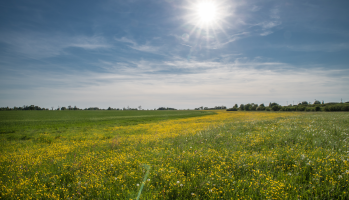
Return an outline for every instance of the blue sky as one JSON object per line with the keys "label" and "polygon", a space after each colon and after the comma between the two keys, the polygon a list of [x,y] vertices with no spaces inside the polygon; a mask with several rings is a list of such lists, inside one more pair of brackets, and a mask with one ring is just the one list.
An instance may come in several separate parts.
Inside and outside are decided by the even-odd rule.
{"label": "blue sky", "polygon": [[273,0],[249,0],[245,1],[213,0],[216,10],[217,16],[211,24],[199,25],[196,6],[205,1],[167,0],[79,1],[4,1],[0,5],[0,106],[20,106],[33,104],[43,107],[76,105],[81,108],[96,106],[102,108],[112,107],[116,108],[141,106],[147,110],[164,106],[182,109],[204,106],[211,107],[221,105],[231,107],[236,104],[277,102],[282,105],[304,101],[322,100],[329,102],[349,101],[349,11],[349,1],[333,1],[315,0],[311,1]]}

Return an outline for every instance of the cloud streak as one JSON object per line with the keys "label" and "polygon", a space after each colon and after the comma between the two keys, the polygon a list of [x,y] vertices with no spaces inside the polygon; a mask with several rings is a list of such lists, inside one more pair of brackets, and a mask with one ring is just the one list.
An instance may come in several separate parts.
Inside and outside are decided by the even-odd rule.
{"label": "cloud streak", "polygon": [[133,40],[129,39],[125,37],[121,37],[123,38],[114,38],[115,40],[119,42],[131,44],[127,46],[133,49],[138,51],[162,55],[163,53],[160,51],[161,47],[151,45],[149,42],[146,42],[146,44],[142,45],[137,44],[137,42]]}
{"label": "cloud streak", "polygon": [[[171,62],[170,61],[153,63],[148,61],[133,62],[136,67],[123,66],[122,70],[111,69],[106,73],[86,72],[73,72],[61,74],[33,73],[29,71],[22,77],[17,76],[1,80],[1,93],[8,97],[26,93],[26,89],[17,88],[13,85],[19,82],[29,82],[27,91],[32,91],[36,99],[43,96],[42,105],[49,101],[59,105],[62,96],[69,95],[75,104],[87,105],[91,102],[95,102],[96,106],[107,107],[112,104],[116,107],[129,106],[137,106],[145,100],[137,101],[136,98],[144,98],[152,101],[142,106],[146,108],[152,108],[160,105],[161,100],[178,108],[185,108],[199,104],[214,106],[213,102],[229,106],[233,103],[245,103],[249,102],[262,103],[274,100],[280,103],[287,100],[291,101],[295,97],[304,96],[299,101],[311,98],[333,99],[348,91],[343,85],[349,85],[349,70],[325,70],[320,68],[309,70],[300,70],[284,63],[262,62],[238,62],[227,64],[215,62],[188,62],[180,60]],[[11,85],[15,87],[10,91],[5,90],[4,85]],[[16,100],[15,105],[20,105],[26,102]],[[2,98],[2,103],[14,104]],[[282,71],[274,70],[281,67]]]}
{"label": "cloud streak", "polygon": [[69,36],[58,34],[50,34],[28,31],[25,34],[16,32],[2,32],[0,35],[0,42],[6,44],[14,53],[18,53],[22,55],[32,57],[37,59],[57,56],[63,53],[64,49],[68,48],[73,47],[81,48],[87,50],[99,49],[104,48],[104,49],[112,47],[108,44],[103,37],[95,36],[90,37],[86,36]]}

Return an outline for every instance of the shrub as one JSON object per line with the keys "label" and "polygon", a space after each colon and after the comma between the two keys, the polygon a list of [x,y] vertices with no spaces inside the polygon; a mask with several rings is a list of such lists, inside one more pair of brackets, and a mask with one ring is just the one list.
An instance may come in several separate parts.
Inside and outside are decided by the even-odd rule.
{"label": "shrub", "polygon": [[309,112],[310,111],[315,111],[315,108],[311,107],[307,107],[306,106],[305,111]]}
{"label": "shrub", "polygon": [[317,100],[315,100],[314,104],[321,104],[321,102]]}
{"label": "shrub", "polygon": [[252,104],[246,104],[244,107],[245,112],[246,111],[250,111],[252,106],[250,105]]}
{"label": "shrub", "polygon": [[256,110],[258,111],[262,111],[266,109],[264,106],[258,106]]}
{"label": "shrub", "polygon": [[231,108],[226,110],[227,111],[235,111],[239,110],[235,107]]}
{"label": "shrub", "polygon": [[300,104],[304,105],[308,105],[308,102],[306,101],[302,101],[302,103]]}
{"label": "shrub", "polygon": [[349,106],[347,104],[346,106],[342,106],[341,110],[344,111],[349,111]]}
{"label": "shrub", "polygon": [[344,104],[336,104],[334,105],[326,105],[324,108],[325,111],[349,111],[349,106]]}
{"label": "shrub", "polygon": [[295,107],[285,107],[287,106],[283,107],[279,110],[284,111],[295,111]]}
{"label": "shrub", "polygon": [[316,106],[315,109],[315,111],[320,111],[321,110],[319,106]]}
{"label": "shrub", "polygon": [[305,107],[303,106],[297,106],[296,110],[299,111],[305,111]]}
{"label": "shrub", "polygon": [[281,106],[275,105],[273,105],[271,109],[274,111],[277,111],[281,109]]}
{"label": "shrub", "polygon": [[242,112],[243,111],[245,106],[243,105],[245,104],[241,104],[239,108]]}
{"label": "shrub", "polygon": [[258,106],[257,105],[253,105],[251,108],[252,111],[256,111]]}

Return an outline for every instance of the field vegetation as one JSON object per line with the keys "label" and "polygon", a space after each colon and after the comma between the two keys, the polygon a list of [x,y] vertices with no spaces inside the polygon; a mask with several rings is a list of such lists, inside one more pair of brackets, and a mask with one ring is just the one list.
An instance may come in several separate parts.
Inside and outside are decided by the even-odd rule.
{"label": "field vegetation", "polygon": [[349,113],[283,112],[265,112],[187,111],[129,111],[124,115],[117,113],[126,111],[80,111],[95,113],[88,116],[71,111],[51,111],[58,114],[54,117],[47,111],[23,111],[23,117],[16,116],[15,112],[2,112],[0,119],[1,130],[0,165],[0,198],[6,199],[192,199],[348,199],[349,161],[348,150],[349,130]]}
{"label": "field vegetation", "polygon": [[252,103],[245,104],[241,104],[239,107],[236,103],[232,108],[227,109],[227,111],[239,111],[237,110],[244,111],[301,111],[312,112],[325,111],[329,112],[338,111],[349,111],[349,102],[341,103],[319,103],[321,102],[316,100],[313,104],[308,103],[310,102],[302,101],[304,102],[297,104],[299,105],[293,105],[291,104],[287,106],[282,106],[274,102],[275,103],[269,103],[269,106],[265,106],[264,104],[260,104],[260,105]]}

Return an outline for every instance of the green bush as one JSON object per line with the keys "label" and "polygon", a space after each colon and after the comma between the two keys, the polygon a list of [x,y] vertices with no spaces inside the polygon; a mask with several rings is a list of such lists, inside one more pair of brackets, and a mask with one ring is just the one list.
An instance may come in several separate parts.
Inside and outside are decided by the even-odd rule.
{"label": "green bush", "polygon": [[281,108],[282,107],[278,105],[274,105],[270,108],[274,111],[279,111]]}
{"label": "green bush", "polygon": [[297,106],[296,110],[299,111],[305,111],[305,107],[303,106]]}
{"label": "green bush", "polygon": [[252,104],[246,104],[244,107],[245,112],[246,111],[250,111],[252,106],[250,105]]}
{"label": "green bush", "polygon": [[344,105],[346,106],[342,106],[341,110],[344,111],[349,111],[349,105]]}
{"label": "green bush", "polygon": [[315,111],[315,108],[313,107],[307,107],[306,106],[305,111],[310,112],[311,111]]}
{"label": "green bush", "polygon": [[258,111],[262,111],[266,109],[264,106],[258,106],[256,110]]}
{"label": "green bush", "polygon": [[295,111],[295,107],[286,106],[284,107],[283,107],[279,110],[284,111]]}
{"label": "green bush", "polygon": [[324,108],[325,111],[331,111],[329,112],[333,111],[331,112],[336,111],[349,111],[349,105],[343,104],[333,104],[335,105],[331,104],[333,105],[326,105]]}
{"label": "green bush", "polygon": [[239,110],[240,108],[241,111],[245,110],[244,107],[246,106],[244,104],[240,104]]}

